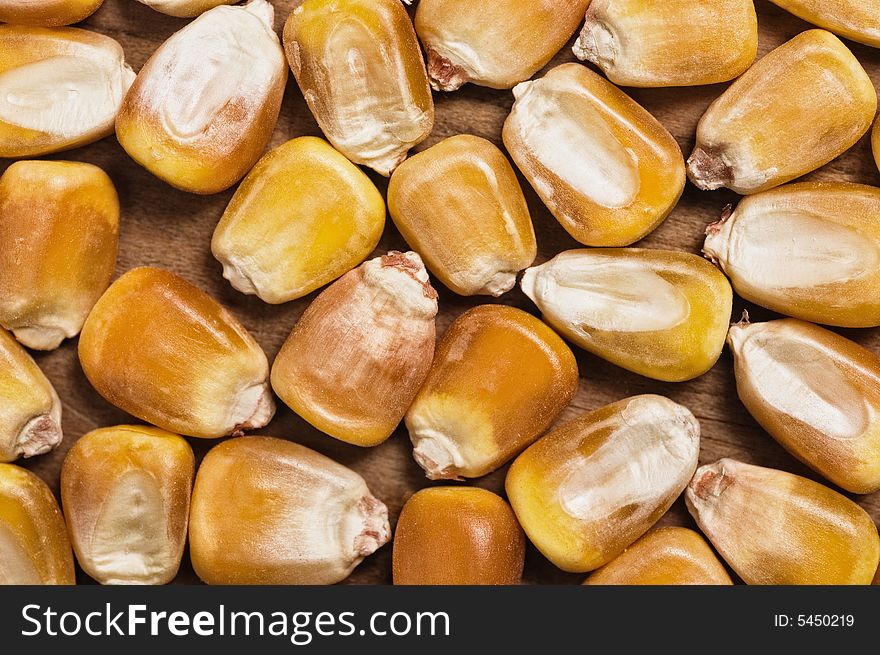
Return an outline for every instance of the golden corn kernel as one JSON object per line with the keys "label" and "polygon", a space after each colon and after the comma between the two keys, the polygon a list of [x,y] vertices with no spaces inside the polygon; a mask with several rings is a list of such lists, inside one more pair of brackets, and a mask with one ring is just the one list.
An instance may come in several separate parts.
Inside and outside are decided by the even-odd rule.
{"label": "golden corn kernel", "polygon": [[391,253],[369,261],[345,275],[319,295],[306,310],[286,341],[273,364],[271,378],[273,388],[280,398],[299,415],[315,427],[335,438],[360,446],[374,446],[386,440],[398,425],[426,377],[434,354],[437,296],[417,253]]}
{"label": "golden corn kernel", "polygon": [[586,14],[586,23],[573,49],[577,58],[595,63],[616,85],[644,87],[692,86],[723,82],[736,78],[750,67],[757,55],[758,25],[753,0],[667,0],[660,2],[645,0],[592,0]]}
{"label": "golden corn kernel", "polygon": [[409,499],[403,508],[395,530],[393,552],[393,580],[395,585],[513,585],[520,583],[524,562],[525,538],[510,506],[498,496],[484,489],[461,487],[436,487],[421,490]]}
{"label": "golden corn kernel", "polygon": [[876,526],[864,510],[846,497],[814,481],[778,470],[756,466],[726,458],[700,468],[689,485],[686,494],[687,506],[702,531],[726,561],[747,584],[871,584],[880,559],[880,543]]}
{"label": "golden corn kernel", "polygon": [[133,82],[135,74],[125,62],[121,45],[110,37],[77,28],[52,28],[0,25],[0,157],[30,157],[66,150],[91,143],[111,134],[123,97]]}
{"label": "golden corn kernel", "polygon": [[577,345],[617,365],[641,375],[664,381],[684,381],[702,375],[714,365],[723,349],[732,307],[732,290],[725,277],[701,258],[688,253],[631,248],[627,249],[581,249],[564,252],[542,265],[528,269],[521,280],[521,288],[537,305],[546,321]]}
{"label": "golden corn kernel", "polygon": [[0,585],[75,585],[75,575],[73,557],[62,514],[52,493],[43,481],[31,472],[14,465],[0,463]]}
{"label": "golden corn kernel", "polygon": [[206,12],[174,34],[156,50],[141,70],[124,100],[116,124],[118,141],[134,160],[161,179],[179,189],[200,194],[217,193],[235,184],[254,166],[269,141],[279,114],[287,76],[287,69],[279,39],[273,30],[274,8],[267,0],[251,0],[243,6],[219,6]]}
{"label": "golden corn kernel", "polygon": [[0,0],[0,22],[34,26],[53,27],[67,25],[79,22],[91,15],[103,4],[104,0]]}
{"label": "golden corn kernel", "polygon": [[872,135],[872,148],[874,156],[875,161],[877,164],[878,168],[880,168],[880,119],[875,123]]}
{"label": "golden corn kernel", "polygon": [[880,48],[880,1],[876,0],[770,0],[775,4],[806,21],[854,41]]}
{"label": "golden corn kernel", "polygon": [[312,450],[288,441],[267,437],[244,437],[220,443],[206,455],[197,473],[190,518],[190,553],[195,571],[202,580],[210,584],[332,584],[345,579],[363,559],[389,541],[391,533],[386,506],[371,494],[363,478],[355,472]]}
{"label": "golden corn kernel", "polygon": [[704,191],[727,187],[741,194],[750,194],[770,189],[819,168],[853,146],[869,129],[877,108],[877,96],[871,81],[859,62],[838,38],[825,30],[810,30],[799,35],[769,53],[730,86],[708,109],[698,124],[696,146],[688,161],[688,174],[695,185]]}
{"label": "golden corn kernel", "polygon": [[234,4],[239,0],[137,0],[140,2],[162,13],[176,17],[187,18],[195,17],[217,6]]}
{"label": "golden corn kernel", "polygon": [[789,185],[743,199],[733,213],[727,212],[721,221],[709,226],[703,252],[729,276],[737,293],[746,299],[781,313],[805,320],[843,327],[867,327],[880,325],[880,226],[876,223],[880,210],[880,188],[837,182],[809,182]]}
{"label": "golden corn kernel", "polygon": [[79,357],[84,372],[95,389],[110,402],[136,417],[169,431],[194,437],[217,438],[264,426],[274,414],[274,403],[268,383],[269,368],[265,354],[247,330],[223,307],[200,289],[170,272],[155,268],[144,267],[131,270],[116,281],[98,301],[83,327],[79,342]]}
{"label": "golden corn kernel", "polygon": [[432,130],[434,122],[434,108],[423,59],[411,21],[400,0],[297,0],[284,28],[283,40],[289,63],[312,113],[329,141],[353,162],[367,166],[387,177],[405,158],[409,149],[424,140]]}
{"label": "golden corn kernel", "polygon": [[49,161],[23,161],[12,164],[0,178],[0,268],[0,325],[13,332],[18,340],[30,348],[48,350],[57,348],[63,340],[77,335],[93,305],[109,285],[116,261],[119,223],[119,201],[113,182],[100,168],[85,163]]}
{"label": "golden corn kernel", "polygon": [[61,493],[68,529],[77,560],[87,574],[102,584],[163,584],[171,581],[178,572],[185,544],[194,470],[194,454],[188,443],[180,436],[151,427],[133,425],[99,429],[83,435],[68,452],[61,471]]}
{"label": "golden corn kernel", "polygon": [[586,245],[603,246],[625,246],[643,238],[661,223],[677,203],[685,185],[685,168],[681,150],[672,135],[649,113],[609,82],[580,64],[569,63],[554,68],[541,79],[520,84],[513,91],[516,100],[503,128],[503,141],[513,159],[551,212],[573,238]]}
{"label": "golden corn kernel", "polygon": [[642,395],[622,400],[581,416],[544,436],[515,460],[507,475],[506,491],[518,519],[532,543],[555,565],[569,572],[591,571],[611,561],[655,524],[682,492],[696,469],[699,449],[700,425],[688,409],[662,396]]}
{"label": "golden corn kernel", "polygon": [[0,328],[0,462],[11,462],[20,457],[28,457],[48,452],[62,441],[61,417],[62,409],[61,403],[52,385],[26,351],[5,331]]}
{"label": "golden corn kernel", "polygon": [[240,185],[214,232],[211,251],[223,265],[223,274],[238,291],[258,296],[268,303],[281,303],[299,298],[330,282],[362,262],[377,246],[385,224],[385,205],[383,197],[366,175],[322,139],[302,137],[287,142],[265,155]]}
{"label": "golden corn kernel", "polygon": [[667,527],[656,529],[643,536],[613,560],[589,576],[583,584],[590,585],[732,585],[732,581],[724,567],[702,536],[692,530],[680,527]]}
{"label": "golden corn kernel", "polygon": [[531,264],[536,256],[537,247],[529,210],[513,169],[503,153],[489,141],[475,136],[459,135],[447,139],[404,162],[393,174],[388,189],[389,209],[395,224],[410,246],[421,254],[432,273],[451,289],[460,295],[484,295],[500,296],[515,286],[517,273]]}
{"label": "golden corn kernel", "polygon": [[434,90],[455,91],[467,82],[496,89],[507,89],[532,77],[563,47],[576,30],[583,18],[589,0],[571,0],[564,2],[553,0],[539,0],[528,2],[520,0],[498,0],[489,3],[473,2],[466,0],[420,0],[415,17],[415,27],[427,53],[428,71]]}
{"label": "golden corn kernel", "polygon": [[844,337],[811,324],[792,319],[751,324],[746,320],[730,327],[728,339],[734,358],[738,394],[744,405],[763,428],[797,458],[840,487],[858,494],[872,493],[880,488],[880,357]]}
{"label": "golden corn kernel", "polygon": [[550,425],[573,397],[578,385],[578,368],[573,353],[557,334],[530,314],[508,306],[482,305],[465,312],[449,327],[440,344],[427,379],[405,417],[416,460],[430,479],[455,479],[480,477],[498,468],[539,437]]}

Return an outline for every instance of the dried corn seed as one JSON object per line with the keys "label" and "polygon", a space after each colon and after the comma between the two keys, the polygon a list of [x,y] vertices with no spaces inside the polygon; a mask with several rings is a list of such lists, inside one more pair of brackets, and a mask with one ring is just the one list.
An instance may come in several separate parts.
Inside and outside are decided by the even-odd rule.
{"label": "dried corn seed", "polygon": [[106,36],[77,28],[50,28],[0,25],[0,157],[30,157],[78,147],[110,135],[124,96],[136,75],[125,62],[121,44]]}
{"label": "dried corn seed", "polygon": [[880,168],[880,119],[875,123],[872,135],[872,148],[874,156],[875,161],[877,164],[878,168]]}
{"label": "dried corn seed", "polygon": [[770,189],[819,168],[853,146],[869,129],[877,108],[877,96],[871,81],[859,62],[838,38],[823,30],[810,30],[799,35],[766,55],[723,93],[708,109],[699,122],[696,146],[688,161],[688,173],[694,185],[705,190],[727,187],[741,194],[750,194]]}
{"label": "dried corn seed", "polygon": [[195,571],[202,580],[211,584],[333,584],[347,577],[360,562],[387,542],[391,533],[386,506],[371,494],[361,476],[321,454],[291,442],[267,437],[244,437],[223,442],[206,454],[196,477],[190,520],[190,552]]}
{"label": "dried corn seed", "polygon": [[116,281],[98,301],[83,327],[79,342],[79,357],[84,372],[95,389],[110,402],[138,418],[170,431],[194,437],[215,438],[265,426],[274,414],[274,403],[268,383],[269,369],[265,354],[247,330],[223,307],[200,289],[168,271],[145,267],[131,270]]}
{"label": "dried corn seed", "polygon": [[420,0],[415,17],[415,27],[427,53],[428,71],[434,90],[455,91],[467,82],[496,89],[507,89],[528,79],[546,65],[571,37],[583,18],[589,0],[575,0],[564,2],[545,0],[526,2],[519,0],[499,0],[489,3],[471,2],[467,0]]}
{"label": "dried corn seed", "polygon": [[736,78],[750,67],[757,55],[758,25],[753,0],[666,0],[661,3],[638,0],[592,0],[586,14],[586,23],[573,49],[577,58],[595,63],[615,84],[640,87],[692,86],[723,82]]}
{"label": "dried corn seed", "polygon": [[533,544],[558,567],[571,572],[591,571],[611,561],[655,524],[682,492],[696,469],[699,449],[700,425],[688,409],[662,396],[642,395],[620,401],[586,414],[550,432],[521,454],[511,466],[506,479],[506,491],[519,521]]}
{"label": "dried corn seed", "polygon": [[296,0],[295,6],[286,23],[283,38],[288,60],[309,107],[328,140],[353,162],[367,166],[387,177],[405,158],[409,149],[424,140],[431,132],[434,122],[434,108],[423,59],[411,21],[399,0]]}
{"label": "dried corn seed", "polygon": [[702,375],[713,366],[722,351],[732,309],[732,289],[724,276],[701,258],[687,253],[632,248],[628,249],[583,249],[564,252],[542,265],[528,269],[521,280],[522,289],[538,306],[545,320],[579,346],[615,364],[644,376],[666,381],[683,381]]}
{"label": "dried corn seed", "polygon": [[202,13],[220,5],[227,5],[234,4],[239,0],[137,0],[140,2],[162,13],[176,17],[187,18],[196,17]]}
{"label": "dried corn seed", "polygon": [[556,67],[539,80],[521,83],[514,90],[515,102],[503,128],[504,143],[517,165],[554,216],[572,237],[584,244],[599,246],[624,246],[639,240],[657,227],[676,205],[685,185],[685,168],[682,154],[674,138],[653,116],[606,80],[580,64],[569,63]]}
{"label": "dried corn seed", "polygon": [[734,212],[708,228],[703,252],[729,276],[737,293],[746,299],[789,316],[836,326],[865,327],[880,325],[880,231],[876,219],[880,212],[880,189],[868,186],[836,182],[814,182],[789,185],[744,199]]}
{"label": "dried corn seed", "polygon": [[125,98],[116,123],[118,141],[133,159],[161,179],[182,190],[202,194],[217,193],[237,183],[257,162],[270,138],[279,114],[287,76],[284,54],[273,28],[274,8],[267,0],[251,0],[243,6],[219,6],[206,12],[170,37],[147,61]]}
{"label": "dried corn seed", "polygon": [[775,4],[806,21],[854,41],[880,48],[880,1],[876,0],[770,0]]}
{"label": "dried corn seed", "polygon": [[732,585],[732,581],[726,570],[702,536],[692,530],[679,527],[666,527],[657,529],[643,536],[613,560],[589,576],[584,584],[589,585]]}
{"label": "dried corn seed", "polygon": [[430,284],[422,262],[416,253],[392,252],[368,262],[348,273],[320,294],[307,309],[285,342],[273,364],[271,379],[274,390],[287,405],[312,425],[337,439],[362,446],[374,446],[386,440],[398,425],[426,377],[433,357],[435,340],[435,317],[438,311],[437,294]]}
{"label": "dried corn seed", "polygon": [[388,189],[388,203],[392,218],[409,245],[421,254],[432,273],[451,289],[461,295],[481,294],[499,296],[515,286],[517,273],[532,264],[536,254],[536,241],[528,207],[512,167],[500,150],[487,140],[475,136],[459,135],[447,139],[404,162],[393,174]]}
{"label": "dried corn seed", "polygon": [[178,571],[185,543],[194,471],[194,454],[188,443],[180,436],[147,426],[118,426],[94,430],[80,438],[68,452],[61,471],[61,494],[68,530],[78,562],[87,574],[102,584],[163,584],[171,581]]}
{"label": "dried corn seed", "polygon": [[500,497],[484,489],[461,487],[435,487],[421,490],[411,497],[404,506],[395,530],[393,552],[393,580],[395,585],[511,585],[520,583],[524,562],[525,541],[523,533],[510,506]]}
{"label": "dried corn seed", "polygon": [[63,340],[77,335],[93,305],[109,285],[116,261],[119,223],[119,201],[113,182],[100,168],[85,163],[49,161],[23,161],[12,164],[0,178],[0,231],[4,236],[0,249],[0,325],[13,332],[19,341],[30,348],[48,350],[57,348]]}
{"label": "dried corn seed", "polygon": [[686,500],[690,513],[724,559],[747,584],[869,584],[873,578],[880,558],[880,541],[876,527],[868,514],[851,500],[816,482],[782,471],[760,467],[725,458],[699,469],[687,489]]}
{"label": "dried corn seed", "polygon": [[41,479],[29,471],[14,465],[0,463],[0,585],[75,585],[75,575],[73,557],[62,514],[52,493]]}
{"label": "dried corn seed", "polygon": [[223,265],[225,276],[240,292],[257,295],[268,303],[281,303],[299,298],[330,282],[362,262],[377,246],[385,224],[385,205],[383,197],[366,175],[321,138],[301,137],[285,143],[263,157],[240,185],[214,232],[211,251]]}
{"label": "dried corn seed", "polygon": [[103,4],[104,0],[0,0],[0,22],[22,25],[53,27],[68,25],[82,21],[96,11]]}
{"label": "dried corn seed", "polygon": [[550,425],[573,397],[578,385],[577,363],[570,349],[551,329],[530,314],[508,306],[482,305],[465,312],[449,327],[440,344],[427,379],[406,414],[406,425],[414,447],[413,455],[430,479],[456,479],[480,477],[498,468],[539,437]]}

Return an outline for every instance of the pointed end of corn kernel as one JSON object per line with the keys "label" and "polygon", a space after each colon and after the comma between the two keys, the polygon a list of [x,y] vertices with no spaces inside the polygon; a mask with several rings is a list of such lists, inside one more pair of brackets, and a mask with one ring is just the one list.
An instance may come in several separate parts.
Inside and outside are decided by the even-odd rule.
{"label": "pointed end of corn kernel", "polygon": [[519,284],[523,293],[534,302],[536,302],[537,289],[536,289],[538,267],[530,267],[524,271]]}
{"label": "pointed end of corn kernel", "polygon": [[726,340],[729,346],[735,351],[739,350],[747,329],[751,326],[749,314],[747,310],[743,310],[742,316],[739,322],[731,324]]}
{"label": "pointed end of corn kernel", "polygon": [[245,267],[233,257],[224,257],[220,259],[223,269],[223,277],[239,292],[249,295],[259,295],[259,291],[256,284],[252,278],[247,272]]}
{"label": "pointed end of corn kernel", "polygon": [[405,252],[391,251],[385,255],[369,261],[362,265],[365,283],[385,293],[397,303],[400,309],[414,316],[432,318],[436,316],[438,309],[438,294],[430,283],[427,271],[420,256],[414,252]]}
{"label": "pointed end of corn kernel", "polygon": [[720,497],[733,481],[726,467],[728,460],[724,458],[712,464],[703,466],[697,470],[688,486],[686,497],[688,504],[692,504],[696,501],[711,501]]}
{"label": "pointed end of corn kernel", "polygon": [[245,431],[261,428],[270,422],[275,412],[275,403],[268,382],[263,382],[243,389],[236,398],[232,411],[229,434],[240,437]]}
{"label": "pointed end of corn kernel", "polygon": [[430,82],[433,89],[439,91],[450,92],[455,91],[468,82],[470,78],[466,71],[461,67],[454,64],[447,58],[439,54],[434,48],[427,47],[427,69]]}
{"label": "pointed end of corn kernel", "polygon": [[50,451],[62,441],[62,432],[60,422],[60,417],[52,414],[43,414],[32,419],[26,424],[20,433],[16,445],[16,450],[25,458],[43,454]]}
{"label": "pointed end of corn kernel", "polygon": [[361,522],[360,530],[354,538],[352,546],[356,556],[362,558],[372,554],[390,540],[391,531],[387,507],[380,501],[371,495],[365,495],[357,505],[357,514]]}
{"label": "pointed end of corn kernel", "polygon": [[459,466],[462,459],[456,444],[445,435],[432,430],[421,429],[423,430],[410,430],[410,435],[413,446],[413,456],[420,467],[424,469],[427,478],[431,480],[450,480],[461,481],[465,479],[459,475]]}
{"label": "pointed end of corn kernel", "polygon": [[612,65],[616,48],[615,37],[605,24],[597,21],[592,17],[588,15],[584,26],[578,38],[572,48],[573,53],[579,60],[592,62],[602,68]]}
{"label": "pointed end of corn kernel", "polygon": [[35,350],[53,350],[59,347],[65,338],[75,336],[76,332],[69,334],[66,331],[54,326],[38,326],[34,325],[17,328],[13,328],[12,331],[16,339],[26,347]]}
{"label": "pointed end of corn kernel", "polygon": [[730,168],[719,155],[710,152],[697,145],[687,162],[687,174],[695,186],[702,190],[715,190],[732,183],[732,173]]}
{"label": "pointed end of corn kernel", "polygon": [[244,10],[260,19],[270,31],[274,31],[274,24],[275,10],[273,5],[266,0],[251,0],[243,5]]}
{"label": "pointed end of corn kernel", "polygon": [[497,271],[491,277],[482,287],[475,292],[475,295],[488,295],[494,297],[499,297],[511,290],[516,285],[517,277],[517,271]]}
{"label": "pointed end of corn kernel", "polygon": [[705,258],[718,267],[725,254],[726,246],[728,242],[728,230],[726,229],[729,220],[733,214],[733,205],[728,204],[724,209],[719,220],[708,225],[705,231],[706,237],[703,247],[702,252]]}

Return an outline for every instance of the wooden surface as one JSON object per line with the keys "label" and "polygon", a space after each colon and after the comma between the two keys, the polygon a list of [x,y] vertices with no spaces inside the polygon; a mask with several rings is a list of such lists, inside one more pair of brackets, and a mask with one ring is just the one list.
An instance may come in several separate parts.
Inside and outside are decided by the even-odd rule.
{"label": "wooden surface", "polygon": [[[134,266],[151,265],[170,269],[207,290],[228,308],[251,330],[272,361],[289,331],[314,295],[277,307],[237,292],[222,278],[220,264],[212,258],[209,245],[213,230],[233,191],[202,198],[172,189],[134,164],[112,137],[90,146],[53,157],[85,161],[104,167],[117,186],[122,201],[122,224],[117,276]],[[690,408],[702,424],[701,464],[728,456],[813,477],[756,425],[736,398],[730,355],[726,351],[714,369],[700,378],[684,384],[660,383],[628,373],[575,348],[582,377],[579,392],[560,420],[640,392],[664,394]],[[410,443],[402,426],[383,446],[362,450],[318,433],[280,403],[275,420],[259,433],[295,440],[328,455],[362,473],[374,493],[388,504],[393,525],[405,500],[414,491],[429,484],[411,457]],[[105,402],[88,384],[78,364],[75,340],[68,340],[55,352],[34,354],[63,400],[64,443],[54,452],[22,463],[43,477],[57,494],[60,465],[67,450],[83,434],[98,427],[133,421],[132,417]],[[432,136],[417,149],[422,149],[448,136],[464,132],[480,135],[501,146],[501,126],[513,101],[510,91],[493,91],[469,85],[454,94],[435,94],[437,122]],[[81,26],[115,37],[123,44],[129,63],[138,71],[155,48],[187,22],[161,15],[133,0],[106,0],[104,6]],[[701,192],[689,184],[680,203],[663,225],[640,245],[699,253],[705,225],[717,219],[725,205],[737,199],[731,191]],[[724,90],[725,84],[687,89],[627,90],[671,131],[687,156],[692,149],[696,123],[710,102]],[[867,136],[845,155],[809,177],[880,185],[880,176],[871,156]],[[280,117],[270,145],[275,146],[295,136],[321,135],[291,75]],[[554,220],[522,177],[538,238],[540,262],[577,245]],[[760,25],[760,56],[810,26],[763,0],[756,1]],[[467,299],[440,288],[439,335],[465,309],[483,302],[502,302],[535,312],[535,307],[517,289],[496,301],[483,298]],[[564,574],[529,546],[524,577],[526,583],[576,583],[585,576]],[[391,544],[366,560],[350,577],[352,583],[390,582]],[[847,42],[873,79],[880,89],[880,51]],[[880,330],[844,330],[845,335],[880,352]],[[407,248],[389,219],[378,252]],[[660,523],[694,526],[681,498]],[[501,493],[506,467],[473,483]],[[735,298],[734,315],[747,307],[757,321],[774,315]],[[856,499],[880,521],[880,494]],[[276,29],[280,33],[289,11],[289,2],[276,0]],[[196,582],[186,556],[177,581]],[[191,440],[199,458],[211,447],[211,441]],[[551,62],[551,66],[573,59],[568,46]],[[384,193],[387,181],[371,175]],[[80,582],[91,581],[80,571]]]}

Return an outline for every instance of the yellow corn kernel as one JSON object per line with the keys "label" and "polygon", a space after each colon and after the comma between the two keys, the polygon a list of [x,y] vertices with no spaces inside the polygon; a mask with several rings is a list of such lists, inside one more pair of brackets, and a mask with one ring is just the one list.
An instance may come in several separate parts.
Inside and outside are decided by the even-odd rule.
{"label": "yellow corn kernel", "polygon": [[234,4],[239,0],[137,0],[140,2],[162,13],[173,16],[183,18],[191,18],[220,5],[227,5]]}
{"label": "yellow corn kernel", "polygon": [[185,544],[194,470],[194,454],[188,443],[180,436],[151,427],[123,425],[95,430],[81,437],[68,452],[61,471],[61,493],[68,530],[78,562],[87,574],[102,584],[163,584],[171,581],[178,572]]}
{"label": "yellow corn kernel", "polygon": [[875,124],[872,135],[872,148],[876,164],[880,169],[880,118]]}
{"label": "yellow corn kernel", "polygon": [[62,409],[61,403],[52,385],[26,351],[5,331],[0,328],[0,462],[11,462],[20,457],[30,457],[48,452],[62,441],[61,417]]}
{"label": "yellow corn kernel", "polygon": [[686,494],[687,506],[700,528],[725,560],[747,584],[793,585],[798,584],[871,584],[880,559],[880,538],[871,517],[859,506],[844,496],[814,481],[778,470],[756,466],[726,458],[700,468],[689,485]]}
{"label": "yellow corn kernel", "polygon": [[868,327],[880,325],[880,226],[876,223],[880,210],[880,188],[837,182],[809,182],[789,185],[743,199],[733,213],[727,212],[720,222],[709,226],[703,252],[729,276],[737,293],[746,299],[781,313],[805,320],[843,327]]}
{"label": "yellow corn kernel", "polygon": [[804,20],[851,40],[875,47],[880,47],[880,0],[770,0],[775,4]]}
{"label": "yellow corn kernel", "polygon": [[333,437],[360,446],[374,446],[386,440],[398,425],[426,377],[434,354],[437,296],[417,253],[392,252],[368,262],[345,275],[319,295],[306,310],[284,344],[273,364],[271,378],[273,389],[284,402],[309,423]]}
{"label": "yellow corn kernel", "polygon": [[498,468],[539,437],[550,425],[573,397],[578,385],[578,369],[574,355],[558,335],[532,315],[514,308],[500,305],[482,305],[465,312],[449,327],[440,344],[427,379],[405,417],[416,460],[430,479],[456,479],[480,477]]}
{"label": "yellow corn kernel", "polygon": [[649,0],[592,0],[586,14],[586,23],[573,49],[577,58],[595,63],[616,85],[646,87],[690,86],[720,83],[736,78],[750,67],[757,55],[758,25],[753,0],[666,0],[660,3]]}
{"label": "yellow corn kernel", "polygon": [[423,59],[411,21],[400,0],[298,0],[285,25],[283,39],[289,63],[312,113],[329,141],[353,162],[367,166],[387,177],[406,156],[409,149],[424,140],[432,130],[434,122],[434,107]]}
{"label": "yellow corn kernel", "polygon": [[537,305],[546,321],[574,343],[598,356],[635,373],[663,381],[684,381],[702,375],[714,365],[723,349],[732,307],[732,290],[725,277],[704,260],[689,253],[631,248],[627,249],[582,249],[563,252],[545,264],[528,269],[521,280],[521,288]]}
{"label": "yellow corn kernel", "polygon": [[123,50],[118,42],[107,36],[76,28],[52,28],[0,25],[0,157],[30,157],[71,149],[96,141],[112,133],[115,120],[124,96],[134,80],[135,74],[125,62]]}
{"label": "yellow corn kernel", "polygon": [[727,187],[741,194],[752,194],[775,187],[821,167],[854,145],[869,129],[877,108],[877,95],[870,79],[858,61],[838,38],[825,30],[810,30],[799,35],[767,54],[727,89],[708,109],[698,124],[696,146],[688,161],[688,174],[695,185],[704,191]]}
{"label": "yellow corn kernel", "polygon": [[119,200],[112,180],[99,168],[86,163],[47,161],[23,161],[12,164],[0,178],[0,234],[4,235],[0,250],[0,325],[13,332],[19,341],[30,348],[48,350],[57,348],[63,340],[77,335],[93,305],[109,285],[116,261],[119,223]]}
{"label": "yellow corn kernel", "polygon": [[518,519],[532,543],[556,566],[569,572],[589,572],[611,561],[655,524],[682,492],[696,469],[701,427],[689,410],[662,396],[642,395],[622,400],[586,414],[552,431],[532,445],[515,460],[506,477],[506,491]]}
{"label": "yellow corn kernel", "polygon": [[730,327],[728,339],[733,355],[738,394],[742,402],[761,426],[794,456],[835,484],[853,493],[866,494],[880,489],[880,405],[880,357],[842,336],[808,323],[790,319],[751,324],[746,320]]}
{"label": "yellow corn kernel", "polygon": [[274,8],[267,0],[251,0],[243,6],[219,6],[206,12],[174,34],[156,50],[141,70],[124,100],[115,125],[119,142],[134,160],[158,177],[175,187],[192,193],[213,194],[228,188],[240,180],[255,164],[269,141],[279,114],[287,76],[284,54],[273,28]]}
{"label": "yellow corn kernel", "polygon": [[415,27],[427,53],[428,71],[434,90],[455,91],[467,82],[496,89],[507,89],[532,77],[563,47],[576,30],[583,18],[589,0],[534,0],[526,3],[521,0],[498,0],[488,3],[474,2],[467,0],[420,0],[415,17]]}
{"label": "yellow corn kernel", "polygon": [[411,497],[404,506],[395,530],[393,552],[393,581],[395,585],[512,585],[520,583],[524,563],[525,541],[523,533],[510,506],[498,496],[484,489],[461,487],[435,487],[421,490]]}
{"label": "yellow corn kernel", "polygon": [[672,135],[649,113],[605,79],[580,64],[570,63],[555,67],[541,79],[520,84],[513,91],[516,100],[503,128],[503,141],[513,159],[551,212],[573,238],[586,245],[603,246],[625,246],[643,238],[661,223],[677,203],[685,185],[685,168],[681,150]]}
{"label": "yellow corn kernel", "polygon": [[518,272],[532,264],[537,248],[529,210],[513,169],[501,151],[487,140],[475,136],[459,135],[447,139],[404,162],[393,174],[388,189],[389,209],[395,224],[410,246],[421,254],[432,273],[451,289],[461,295],[481,294],[499,296],[513,288]]}
{"label": "yellow corn kernel", "polygon": [[206,455],[197,473],[190,516],[190,553],[196,574],[208,584],[333,584],[346,578],[363,559],[389,541],[391,533],[386,506],[371,494],[363,478],[355,472],[312,450],[288,441],[267,437],[244,437],[220,443]]}
{"label": "yellow corn kernel", "polygon": [[104,0],[0,0],[0,22],[34,26],[53,27],[67,25],[79,22],[91,15],[103,4]]}
{"label": "yellow corn kernel", "polygon": [[54,496],[45,483],[31,472],[14,465],[0,463],[0,585],[75,585],[75,575],[73,557],[63,517]]}
{"label": "yellow corn kernel", "polygon": [[263,157],[240,185],[214,232],[211,251],[223,265],[224,275],[239,292],[258,295],[264,301],[275,304],[297,299],[330,282],[362,262],[377,246],[385,225],[385,205],[383,197],[366,175],[321,138],[301,137],[285,143]]}
{"label": "yellow corn kernel", "polygon": [[248,331],[223,307],[200,289],[170,272],[154,268],[145,267],[131,270],[113,283],[97,303],[85,323],[79,341],[79,358],[85,375],[98,392],[114,405],[143,420],[169,431],[194,437],[217,438],[264,426],[274,414],[274,403],[267,379],[269,371],[266,356]]}
{"label": "yellow corn kernel", "polygon": [[613,560],[589,576],[583,584],[590,585],[732,585],[732,581],[724,567],[702,536],[690,529],[679,527],[667,527],[654,530],[643,536]]}

